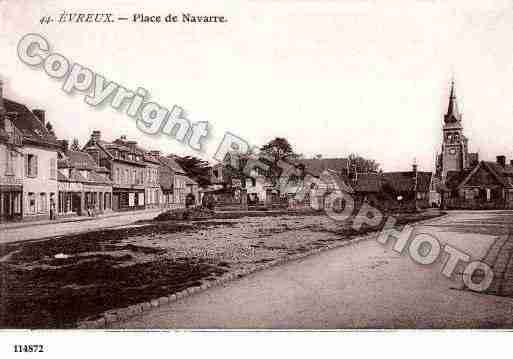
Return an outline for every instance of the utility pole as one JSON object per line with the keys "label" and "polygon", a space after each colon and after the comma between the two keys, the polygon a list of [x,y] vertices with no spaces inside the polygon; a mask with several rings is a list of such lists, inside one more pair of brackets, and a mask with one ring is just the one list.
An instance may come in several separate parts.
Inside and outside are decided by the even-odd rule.
{"label": "utility pole", "polygon": [[418,167],[416,162],[416,158],[414,158],[413,164],[412,169],[413,167],[414,179],[414,184],[413,188],[414,196],[414,209],[417,213],[419,211],[418,202],[417,204],[418,188]]}

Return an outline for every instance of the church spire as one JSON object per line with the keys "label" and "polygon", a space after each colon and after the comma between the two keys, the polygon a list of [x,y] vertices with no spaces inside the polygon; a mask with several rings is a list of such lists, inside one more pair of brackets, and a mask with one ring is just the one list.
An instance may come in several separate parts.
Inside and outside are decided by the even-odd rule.
{"label": "church spire", "polygon": [[455,91],[454,80],[452,80],[451,83],[451,88],[448,107],[447,113],[445,114],[444,119],[445,123],[457,122],[461,121],[461,115],[458,110],[457,101]]}

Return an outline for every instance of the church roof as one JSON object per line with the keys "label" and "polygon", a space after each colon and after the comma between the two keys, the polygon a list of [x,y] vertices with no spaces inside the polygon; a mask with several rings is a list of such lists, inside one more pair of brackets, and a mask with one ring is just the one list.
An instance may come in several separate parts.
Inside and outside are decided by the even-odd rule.
{"label": "church roof", "polygon": [[449,99],[448,108],[447,112],[444,117],[444,121],[445,123],[449,123],[460,122],[461,120],[461,115],[459,111],[458,112],[458,107],[457,100],[455,92],[454,81],[452,81],[451,84],[451,89]]}

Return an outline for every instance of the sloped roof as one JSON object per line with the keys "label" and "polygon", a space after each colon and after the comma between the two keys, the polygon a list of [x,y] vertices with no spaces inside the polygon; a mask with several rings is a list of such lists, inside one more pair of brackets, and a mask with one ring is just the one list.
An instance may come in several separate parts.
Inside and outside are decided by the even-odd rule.
{"label": "sloped roof", "polygon": [[82,176],[80,172],[76,170],[71,170],[70,174],[69,178],[68,176],[69,181],[75,182],[79,182],[83,183],[86,182],[90,182],[83,176]]}
{"label": "sloped roof", "polygon": [[4,105],[6,112],[17,112],[17,117],[14,124],[22,133],[25,139],[38,143],[59,147],[59,144],[54,136],[50,134],[46,128],[36,116],[24,105],[14,101],[4,98]]}
{"label": "sloped roof", "polygon": [[366,173],[362,174],[358,174],[356,182],[353,187],[356,192],[379,192],[381,189],[383,179],[380,174],[376,173]]}
{"label": "sloped roof", "polygon": [[114,142],[109,142],[101,139],[93,141],[90,139],[86,144],[82,150],[88,150],[98,148],[104,151],[109,157],[118,161],[139,165],[139,166],[144,165],[144,161],[139,161],[132,159],[124,158],[120,156],[114,156],[113,150],[117,150],[121,152],[128,152],[128,153],[140,155],[144,157],[144,153],[141,149],[136,147],[132,148],[128,146],[128,142],[117,138]]}
{"label": "sloped roof", "polygon": [[[58,160],[58,168],[70,168],[70,176],[67,177],[59,171],[58,181],[65,181],[85,183],[112,184],[112,182],[105,173],[110,172],[104,167],[98,167],[96,163],[90,155],[86,152],[69,150],[64,154],[66,158]],[[80,170],[84,170],[88,172],[87,178],[80,173]]]}
{"label": "sloped roof", "polygon": [[179,177],[183,177],[185,181],[186,185],[197,185],[197,182],[190,178],[186,176],[181,176]]}
{"label": "sloped roof", "polygon": [[513,174],[511,166],[507,165],[505,168],[495,162],[481,161],[474,168],[470,170],[465,171],[461,171],[459,175],[453,174],[451,181],[448,185],[449,188],[453,189],[464,186],[472,177],[478,170],[479,168],[483,168],[489,171],[498,182],[502,185],[509,188],[513,187]]}
{"label": "sloped roof", "polygon": [[444,117],[444,121],[447,123],[459,121],[461,121],[461,115],[459,111],[458,112],[458,107],[455,90],[454,84],[454,80],[451,84],[451,88],[447,112]]}
{"label": "sloped roof", "polygon": [[89,174],[88,181],[91,182],[102,184],[110,184],[114,183],[105,175],[94,171],[90,171]]}
{"label": "sloped roof", "polygon": [[320,176],[321,173],[326,170],[331,170],[340,173],[345,170],[349,169],[349,160],[346,158],[322,158],[320,159],[300,159],[293,161],[297,165],[303,165],[308,173],[310,173],[315,176]]}
{"label": "sloped roof", "polygon": [[173,158],[169,157],[165,157],[161,156],[160,158],[159,156],[159,161],[164,165],[168,167],[174,171],[178,173],[184,174],[186,173],[185,171]]}
{"label": "sloped roof", "polygon": [[[383,177],[388,184],[397,192],[404,192],[413,191],[414,187],[414,183],[415,175],[413,171],[409,171],[405,172],[386,172],[382,174]],[[423,172],[419,171],[417,174],[417,190],[421,192],[428,192],[429,190],[432,174],[431,172]]]}
{"label": "sloped roof", "polygon": [[327,170],[322,172],[320,178],[323,182],[324,180],[330,189],[339,190],[343,192],[350,193],[354,193],[353,188],[348,184],[347,184],[345,179],[340,175],[336,172],[331,170]]}
{"label": "sloped roof", "polygon": [[97,164],[89,154],[85,152],[69,150],[65,154],[68,158],[71,166],[75,168],[92,170],[97,168]]}

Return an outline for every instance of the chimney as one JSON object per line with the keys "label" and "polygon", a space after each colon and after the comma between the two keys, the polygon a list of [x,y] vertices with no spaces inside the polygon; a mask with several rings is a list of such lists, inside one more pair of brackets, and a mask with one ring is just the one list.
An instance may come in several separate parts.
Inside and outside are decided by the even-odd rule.
{"label": "chimney", "polygon": [[45,125],[45,111],[40,109],[34,109],[32,112],[39,120],[42,124],[44,127]]}
{"label": "chimney", "polygon": [[101,131],[97,130],[93,130],[93,131],[91,135],[91,140],[93,143],[97,143],[101,138]]}
{"label": "chimney", "polygon": [[63,139],[58,141],[60,145],[62,152],[67,153],[69,148],[69,143],[68,141]]}
{"label": "chimney", "polygon": [[135,149],[135,148],[137,144],[137,142],[135,141],[127,141],[126,143],[129,148],[134,149]]}
{"label": "chimney", "polygon": [[150,153],[153,157],[157,158],[161,157],[161,151],[157,150],[154,150],[150,151]]}
{"label": "chimney", "polygon": [[501,155],[496,157],[497,161],[496,160],[497,164],[498,164],[504,168],[506,164],[506,157],[503,155]]}

